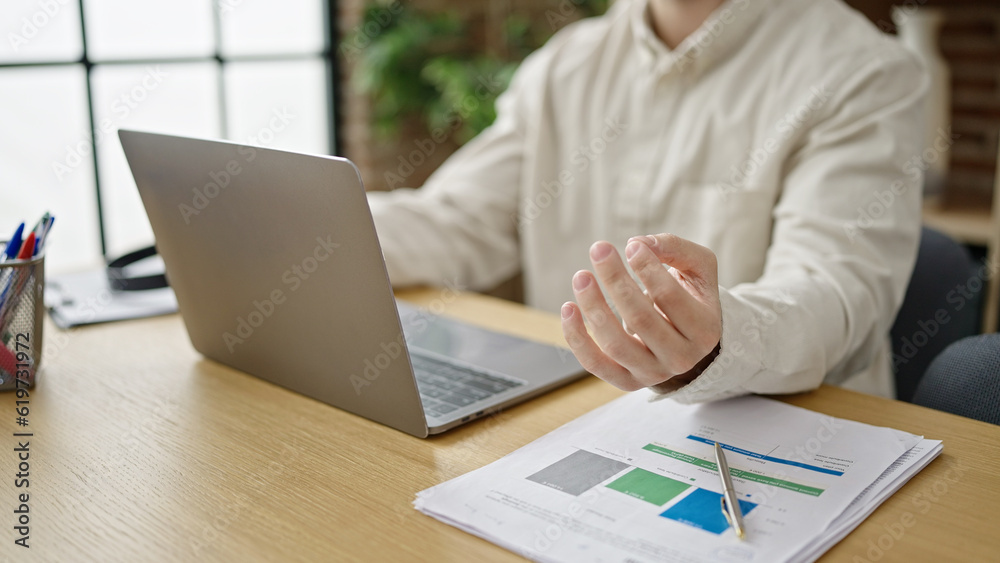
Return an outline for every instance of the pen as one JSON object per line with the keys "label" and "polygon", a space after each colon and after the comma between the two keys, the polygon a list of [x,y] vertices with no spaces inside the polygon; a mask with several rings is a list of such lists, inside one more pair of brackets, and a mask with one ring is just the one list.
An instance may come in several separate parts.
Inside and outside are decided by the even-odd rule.
{"label": "pen", "polygon": [[737,499],[735,490],[732,481],[728,464],[726,460],[724,452],[718,442],[715,442],[715,453],[718,468],[723,487],[722,510],[730,524],[734,529],[738,538],[745,539],[745,532],[742,512]]}
{"label": "pen", "polygon": [[17,259],[21,260],[30,259],[34,253],[36,237],[35,233],[32,230],[29,234],[22,245],[20,251],[17,255]]}
{"label": "pen", "polygon": [[[4,287],[0,293],[0,327],[4,326],[9,312],[16,307],[16,303],[20,298],[20,294],[26,281],[24,277],[19,278],[13,271],[7,278],[4,283]],[[17,260],[30,260],[34,253],[36,237],[34,231],[31,231],[16,254]]]}
{"label": "pen", "polygon": [[36,234],[36,238],[42,234],[45,225],[50,217],[50,213],[46,212],[36,223],[32,229]]}
{"label": "pen", "polygon": [[32,230],[35,234],[35,241],[33,251],[33,255],[38,253],[50,216],[50,212],[46,212],[35,225]]}
{"label": "pen", "polygon": [[55,220],[55,216],[49,216],[43,232],[39,241],[36,246],[36,255],[43,250],[49,233]]}
{"label": "pen", "polygon": [[[30,231],[27,237],[23,237],[25,223],[20,224],[4,250],[0,254],[0,261],[5,261],[11,259],[30,259],[38,255],[42,251],[46,237],[52,226],[55,218],[47,211]],[[25,280],[17,281],[16,271],[10,270],[0,283],[0,326],[2,326],[9,313],[15,307],[11,302],[20,295],[10,295],[12,291],[16,294],[23,288]]]}
{"label": "pen", "polygon": [[[15,295],[20,292],[25,282],[24,277],[18,280],[16,275],[12,273],[6,281],[5,286],[0,294],[0,325],[1,327],[6,317],[8,301],[7,296],[14,284],[18,284],[14,291]],[[35,233],[31,232],[25,240],[21,247],[20,251],[17,255],[17,260],[22,260],[31,259],[35,245]]]}
{"label": "pen", "polygon": [[22,244],[22,237],[25,224],[22,222],[17,229],[9,241],[3,255],[2,259],[15,259]]}

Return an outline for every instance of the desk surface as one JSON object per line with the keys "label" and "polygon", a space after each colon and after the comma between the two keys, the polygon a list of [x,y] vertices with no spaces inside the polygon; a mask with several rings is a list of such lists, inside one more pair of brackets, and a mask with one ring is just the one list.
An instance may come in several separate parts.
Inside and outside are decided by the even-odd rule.
{"label": "desk surface", "polygon": [[[15,396],[0,393],[0,428],[3,432],[0,489],[0,561],[140,560],[289,560],[496,561],[519,560],[517,556],[419,513],[410,506],[416,492],[488,463],[621,394],[596,378],[588,378],[504,412],[428,440],[417,439],[285,390],[202,358],[193,350],[177,315],[60,332],[48,325],[43,370],[30,398],[30,552],[14,545],[12,508],[21,489],[14,489],[15,457]],[[987,561],[1000,552],[997,511],[1000,501],[1000,427],[826,386],[816,392],[785,398],[789,403],[837,416],[896,428],[944,440],[945,452],[824,557],[823,561]],[[557,317],[493,299],[425,290],[401,295],[408,300],[490,327],[554,343],[562,342]]]}

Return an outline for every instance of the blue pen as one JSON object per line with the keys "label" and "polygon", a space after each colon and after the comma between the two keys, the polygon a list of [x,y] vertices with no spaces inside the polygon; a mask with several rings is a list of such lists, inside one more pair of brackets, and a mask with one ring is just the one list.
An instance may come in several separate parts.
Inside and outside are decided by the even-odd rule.
{"label": "blue pen", "polygon": [[15,259],[23,241],[22,237],[25,225],[22,221],[9,242],[4,252],[3,259]]}

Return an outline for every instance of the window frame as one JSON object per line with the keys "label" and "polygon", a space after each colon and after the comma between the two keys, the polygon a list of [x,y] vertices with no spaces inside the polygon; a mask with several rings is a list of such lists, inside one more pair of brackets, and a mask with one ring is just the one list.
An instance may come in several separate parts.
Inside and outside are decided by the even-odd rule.
{"label": "window frame", "polygon": [[[307,54],[223,56],[221,49],[221,13],[219,0],[204,0],[212,4],[214,51],[212,55],[204,57],[168,57],[156,58],[91,60],[88,53],[86,15],[84,9],[84,0],[77,0],[81,38],[81,54],[78,60],[64,61],[0,61],[0,70],[17,68],[70,67],[80,66],[84,69],[87,112],[91,139],[96,139],[98,134],[94,108],[92,73],[95,67],[119,65],[141,65],[214,62],[217,66],[219,119],[220,133],[223,138],[228,138],[229,129],[226,107],[225,67],[229,63],[292,61],[319,59],[323,61],[326,72],[327,124],[329,153],[337,155],[341,146],[341,85],[337,46],[340,40],[337,18],[340,3],[336,0],[326,0],[321,2],[324,12],[323,22],[326,44],[320,52]],[[106,260],[113,258],[108,256],[107,229],[101,191],[101,179],[102,173],[97,150],[90,150],[93,169],[94,200],[96,204],[97,222],[101,256]]]}

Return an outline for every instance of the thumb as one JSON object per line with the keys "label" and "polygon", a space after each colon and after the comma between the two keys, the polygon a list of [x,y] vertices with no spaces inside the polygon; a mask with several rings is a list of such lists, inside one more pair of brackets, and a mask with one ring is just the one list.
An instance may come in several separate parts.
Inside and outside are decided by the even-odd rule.
{"label": "thumb", "polygon": [[629,242],[636,241],[646,245],[662,263],[671,267],[690,281],[697,281],[711,287],[718,285],[718,268],[716,255],[708,248],[673,234],[666,233],[641,236],[630,238]]}

